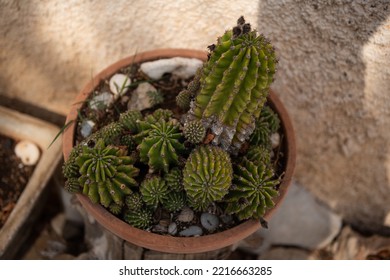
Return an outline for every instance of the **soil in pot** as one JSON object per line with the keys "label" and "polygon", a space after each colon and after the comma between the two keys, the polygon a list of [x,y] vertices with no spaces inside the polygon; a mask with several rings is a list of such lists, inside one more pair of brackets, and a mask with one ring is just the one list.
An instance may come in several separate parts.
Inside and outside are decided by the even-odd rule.
{"label": "soil in pot", "polygon": [[15,153],[14,150],[17,143],[15,140],[0,134],[0,210],[0,228],[4,225],[14,207],[27,184],[33,172],[36,165],[25,165]]}

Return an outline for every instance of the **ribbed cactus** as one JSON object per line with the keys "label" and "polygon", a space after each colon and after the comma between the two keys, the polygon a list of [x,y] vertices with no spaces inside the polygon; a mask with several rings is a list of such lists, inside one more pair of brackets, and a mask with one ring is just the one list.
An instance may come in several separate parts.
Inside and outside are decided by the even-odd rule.
{"label": "ribbed cactus", "polygon": [[245,156],[248,160],[256,164],[258,164],[262,163],[268,166],[271,161],[271,156],[269,148],[265,146],[251,146],[248,150]]}
{"label": "ribbed cactus", "polygon": [[112,203],[111,203],[108,208],[110,212],[114,214],[115,215],[116,215],[120,214],[123,208],[123,205],[122,204]]}
{"label": "ribbed cactus", "polygon": [[267,209],[268,208],[272,208],[274,205],[272,198],[278,195],[278,191],[274,188],[281,182],[278,178],[274,178],[274,173],[273,169],[266,165],[261,163],[256,164],[246,159],[244,159],[240,165],[236,166],[234,171],[233,188],[226,197],[225,201],[228,202],[226,209],[226,212],[230,214],[236,214],[239,219],[243,220],[251,218],[259,219],[263,217]]}
{"label": "ribbed cactus", "polygon": [[141,191],[143,201],[149,206],[156,208],[161,203],[162,203],[166,196],[169,192],[166,183],[161,177],[157,176],[153,176],[153,177],[145,179],[141,184],[140,189],[140,193]]}
{"label": "ribbed cactus", "polygon": [[183,208],[186,204],[186,195],[184,191],[179,192],[173,191],[171,192],[169,192],[166,197],[162,202],[162,206],[166,209],[171,212],[175,212]]}
{"label": "ribbed cactus", "polygon": [[190,91],[185,89],[180,92],[179,93],[176,97],[176,103],[178,107],[186,111],[189,109],[190,109],[191,97],[192,99]]}
{"label": "ribbed cactus", "polygon": [[209,203],[222,200],[223,197],[227,194],[232,182],[232,166],[229,154],[219,147],[210,145],[208,146],[200,146],[192,152],[186,162],[183,174],[184,189],[195,205],[199,204],[199,209],[205,210]]}
{"label": "ribbed cactus", "polygon": [[143,208],[138,210],[132,211],[131,210],[127,211],[126,212],[124,216],[124,220],[131,225],[137,228],[141,229],[145,229],[152,225],[153,220],[152,217],[152,213],[149,209]]}
{"label": "ribbed cactus", "polygon": [[255,123],[266,100],[273,77],[276,70],[277,59],[275,57],[274,48],[263,35],[257,35],[257,31],[251,31],[250,25],[245,23],[244,19],[240,18],[236,27],[232,30],[227,31],[218,41],[217,45],[213,45],[210,49],[212,50],[208,60],[203,66],[200,81],[200,88],[187,116],[187,120],[202,120],[203,124],[215,134],[214,143],[229,151],[237,151],[245,140],[251,135],[255,127]]}
{"label": "ribbed cactus", "polygon": [[139,130],[139,123],[137,123],[141,120],[143,120],[143,117],[140,111],[136,110],[129,110],[125,112],[120,114],[119,120],[118,122],[123,126],[125,130],[129,131],[133,134],[138,132]]}
{"label": "ribbed cactus", "polygon": [[164,172],[168,172],[170,166],[178,163],[180,153],[184,151],[184,146],[181,142],[182,134],[179,129],[179,125],[161,119],[156,123],[151,125],[151,129],[146,138],[142,140],[141,144],[139,145],[140,157],[141,162],[147,163],[152,170],[164,170]]}
{"label": "ribbed cactus", "polygon": [[100,139],[93,148],[86,146],[82,146],[82,153],[77,157],[76,162],[79,167],[79,172],[81,176],[79,179],[80,184],[83,188],[83,193],[89,196],[92,201],[96,203],[100,202],[103,206],[108,207],[113,202],[119,204],[123,204],[124,196],[131,193],[130,187],[138,186],[138,184],[134,177],[138,176],[139,170],[133,166],[134,160],[133,158],[124,155],[125,151],[113,146],[106,146],[103,139]]}
{"label": "ribbed cactus", "polygon": [[169,190],[172,191],[178,192],[183,190],[183,175],[181,169],[177,167],[173,167],[164,177],[164,181],[165,180]]}
{"label": "ribbed cactus", "polygon": [[206,130],[201,121],[193,120],[195,121],[190,121],[186,123],[185,123],[183,131],[185,137],[190,143],[194,144],[198,144],[202,142],[206,134]]}
{"label": "ribbed cactus", "polygon": [[142,196],[139,192],[135,192],[131,194],[125,197],[125,203],[129,210],[137,210],[141,209],[144,203],[142,197]]}
{"label": "ribbed cactus", "polygon": [[250,143],[253,145],[261,145],[271,147],[271,134],[275,132],[279,129],[280,125],[280,121],[276,113],[272,109],[267,106],[265,106],[261,112],[259,117],[255,123],[255,128],[250,138]]}
{"label": "ribbed cactus", "polygon": [[106,145],[113,144],[116,139],[122,134],[123,130],[123,126],[118,122],[113,122],[109,124],[100,129],[97,133],[97,137],[100,139],[103,139]]}

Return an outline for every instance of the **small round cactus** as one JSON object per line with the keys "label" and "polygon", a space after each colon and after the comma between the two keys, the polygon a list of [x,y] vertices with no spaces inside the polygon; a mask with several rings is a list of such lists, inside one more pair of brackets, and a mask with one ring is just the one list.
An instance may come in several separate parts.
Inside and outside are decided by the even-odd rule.
{"label": "small round cactus", "polygon": [[82,189],[78,180],[78,178],[70,178],[65,181],[65,187],[64,185],[65,190],[71,193],[79,193],[83,190]]}
{"label": "small round cactus", "polygon": [[185,137],[190,143],[194,144],[198,144],[202,142],[206,134],[206,130],[205,128],[200,121],[194,120],[196,121],[191,121],[186,123],[184,126],[183,133]]}
{"label": "small round cactus", "polygon": [[275,133],[280,127],[280,120],[277,114],[268,106],[264,106],[260,114],[259,120],[260,119],[268,123],[269,128],[271,132],[271,133]]}
{"label": "small round cactus", "polygon": [[270,164],[271,160],[271,154],[270,149],[264,146],[251,146],[247,152],[245,156],[248,160],[256,164],[262,163],[268,165]]}
{"label": "small round cactus", "polygon": [[123,206],[124,205],[113,203],[112,202],[109,206],[109,211],[115,215],[117,215],[121,213]]}
{"label": "small round cactus", "polygon": [[199,204],[202,211],[210,202],[220,201],[227,193],[231,185],[233,173],[232,166],[229,154],[219,147],[209,145],[207,146],[200,146],[192,152],[186,162],[183,174],[184,189],[189,197],[193,200],[194,204]]}
{"label": "small round cactus", "polygon": [[256,164],[244,158],[242,164],[236,166],[234,173],[233,188],[226,197],[227,205],[226,212],[230,214],[236,214],[239,219],[243,220],[251,218],[258,219],[263,217],[267,209],[273,207],[274,205],[272,198],[278,195],[278,192],[275,187],[280,184],[280,180],[274,178],[274,173],[273,169],[262,163]]}
{"label": "small round cactus", "polygon": [[183,208],[186,204],[186,195],[184,191],[178,192],[173,191],[173,192],[168,193],[165,199],[163,200],[162,205],[164,208],[171,212],[175,212]]}
{"label": "small round cactus", "polygon": [[115,140],[122,134],[123,130],[123,126],[118,122],[113,122],[105,126],[98,131],[98,137],[104,140],[105,144],[108,145],[114,143]]}
{"label": "small round cactus", "polygon": [[180,168],[174,167],[164,176],[164,180],[165,180],[169,190],[172,191],[178,192],[182,190],[183,190],[183,176],[182,172]]}
{"label": "small round cactus", "polygon": [[178,163],[179,156],[184,150],[184,145],[180,141],[182,135],[179,129],[179,126],[161,119],[156,124],[152,124],[151,129],[147,137],[139,144],[140,158],[141,162],[147,163],[152,170],[164,170],[164,172],[168,172],[170,166]]}
{"label": "small round cactus", "polygon": [[143,117],[140,111],[136,110],[129,110],[125,112],[120,114],[119,121],[119,122],[124,128],[124,129],[129,131],[133,134],[138,132],[139,128],[139,126],[138,122],[143,119]]}
{"label": "small round cactus", "polygon": [[131,151],[135,149],[136,148],[136,144],[134,140],[132,135],[130,134],[125,134],[120,137],[119,145],[127,146],[129,151]]}
{"label": "small round cactus", "polygon": [[145,229],[151,226],[151,225],[153,221],[152,216],[152,212],[148,209],[143,208],[138,210],[132,211],[131,210],[127,211],[126,212],[124,216],[124,220],[129,224],[137,228],[141,229]]}
{"label": "small round cactus", "polygon": [[143,205],[143,201],[142,196],[139,192],[135,192],[131,194],[125,197],[125,203],[129,210],[140,210]]}
{"label": "small round cactus", "polygon": [[270,148],[272,146],[271,139],[271,134],[275,132],[279,129],[280,125],[280,121],[277,115],[272,109],[267,106],[265,106],[262,110],[259,117],[255,123],[255,128],[250,138],[251,145],[262,145]]}
{"label": "small round cactus", "polygon": [[156,208],[165,198],[169,191],[168,192],[168,187],[165,182],[162,178],[158,176],[153,176],[155,177],[148,178],[144,180],[141,184],[140,189],[141,195],[142,193],[142,198],[146,205]]}
{"label": "small round cactus", "polygon": [[182,90],[176,97],[176,102],[177,106],[185,111],[186,111],[190,108],[191,98],[191,93],[187,90]]}

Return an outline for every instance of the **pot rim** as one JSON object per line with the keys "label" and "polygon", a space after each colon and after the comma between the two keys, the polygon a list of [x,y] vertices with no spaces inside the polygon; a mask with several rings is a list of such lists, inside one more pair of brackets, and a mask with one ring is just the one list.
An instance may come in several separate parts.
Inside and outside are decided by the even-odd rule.
{"label": "pot rim", "polygon": [[[260,225],[259,221],[251,219],[225,231],[197,237],[179,237],[167,236],[153,233],[133,227],[115,216],[103,207],[97,204],[92,203],[87,197],[81,194],[76,194],[78,199],[87,212],[91,215],[104,227],[121,238],[131,243],[141,247],[167,253],[200,253],[220,249],[234,244],[247,237],[259,229]],[[78,111],[82,106],[83,102],[101,81],[108,78],[114,74],[120,69],[133,63],[137,63],[172,57],[197,58],[203,61],[207,60],[207,52],[189,49],[157,49],[136,54],[120,60],[109,66],[92,78],[83,89],[76,97],[74,102],[66,119],[66,124],[73,121],[65,130],[63,134],[63,152],[64,160],[67,160],[73,147]],[[286,169],[279,190],[279,195],[275,201],[275,207],[266,212],[265,217],[267,220],[280,205],[284,198],[291,181],[295,167],[296,153],[296,148],[294,131],[292,123],[286,109],[280,100],[274,92],[270,89],[269,101],[278,114],[281,120],[281,125],[285,138],[283,142],[285,146],[286,158]]]}

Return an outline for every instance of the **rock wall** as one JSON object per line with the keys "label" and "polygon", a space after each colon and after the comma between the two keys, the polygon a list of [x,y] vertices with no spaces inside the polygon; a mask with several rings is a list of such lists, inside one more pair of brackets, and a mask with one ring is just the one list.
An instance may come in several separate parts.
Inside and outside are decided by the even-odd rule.
{"label": "rock wall", "polygon": [[242,14],[256,28],[272,40],[280,57],[279,70],[273,87],[287,106],[295,126],[298,144],[298,156],[296,180],[359,229],[378,231],[389,231],[390,223],[390,112],[389,108],[390,76],[389,64],[390,44],[390,5],[388,0],[312,0],[208,1],[204,0],[150,1],[62,1],[34,0],[30,1],[0,0],[0,94],[3,100],[16,98],[37,107],[65,115],[74,97],[92,75],[118,59],[141,51],[159,48],[191,48],[204,50],[226,29],[234,25],[237,18]]}

